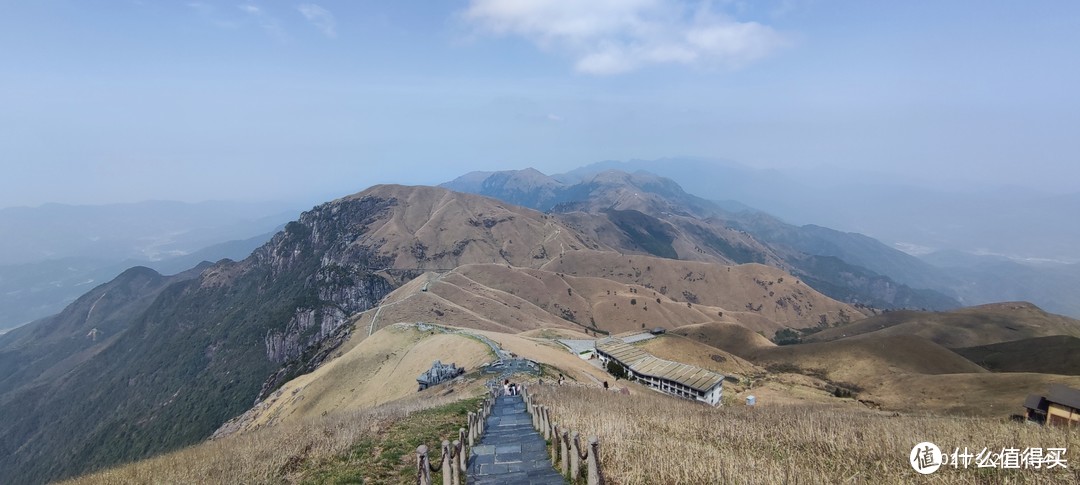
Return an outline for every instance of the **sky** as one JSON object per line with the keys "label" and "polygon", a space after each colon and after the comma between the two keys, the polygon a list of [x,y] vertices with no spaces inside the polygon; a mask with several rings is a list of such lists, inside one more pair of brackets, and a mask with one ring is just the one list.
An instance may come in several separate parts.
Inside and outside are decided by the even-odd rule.
{"label": "sky", "polygon": [[763,169],[861,173],[884,180],[903,179],[959,188],[1013,186],[1056,192],[1080,192],[1080,2],[951,1],[943,2],[805,0],[684,2],[676,0],[613,0],[263,1],[42,0],[1,2],[0,37],[0,208],[56,202],[87,204],[148,200],[261,200],[345,195],[378,183],[435,184],[469,171],[534,167],[551,174],[599,161],[690,156],[723,159]]}

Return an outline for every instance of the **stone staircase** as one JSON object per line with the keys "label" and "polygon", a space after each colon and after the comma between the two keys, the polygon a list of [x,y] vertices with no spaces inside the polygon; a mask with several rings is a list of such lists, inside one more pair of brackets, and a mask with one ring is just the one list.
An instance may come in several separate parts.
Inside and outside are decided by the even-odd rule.
{"label": "stone staircase", "polygon": [[566,480],[554,469],[543,437],[534,429],[531,415],[526,412],[526,405],[521,396],[501,396],[496,398],[479,443],[473,448],[467,464],[468,484],[541,484],[545,485],[566,484]]}

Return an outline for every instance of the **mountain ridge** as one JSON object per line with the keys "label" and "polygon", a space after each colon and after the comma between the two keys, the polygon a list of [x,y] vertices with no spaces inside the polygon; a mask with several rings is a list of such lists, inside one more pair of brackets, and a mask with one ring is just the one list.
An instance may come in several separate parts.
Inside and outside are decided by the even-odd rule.
{"label": "mountain ridge", "polygon": [[[644,171],[629,173],[616,170],[582,171],[574,176],[546,177],[561,191],[543,192],[546,198],[540,198],[533,184],[513,182],[523,171],[473,173],[442,185],[469,190],[510,202],[535,201],[534,208],[550,207],[549,212],[560,215],[571,224],[577,212],[605,215],[614,227],[592,233],[610,246],[635,243],[639,250],[658,256],[732,263],[765,263],[799,274],[819,290],[841,300],[879,308],[915,308],[946,309],[961,306],[955,299],[935,291],[913,288],[893,280],[888,273],[880,273],[845,260],[843,256],[855,255],[861,261],[895,260],[885,268],[907,275],[913,266],[929,273],[929,265],[865,236],[843,233],[814,226],[795,227],[759,211],[729,212],[717,203],[689,194],[672,180]],[[942,278],[939,274],[925,275],[916,271],[923,283]],[[533,170],[526,174],[531,181],[537,177]]]}

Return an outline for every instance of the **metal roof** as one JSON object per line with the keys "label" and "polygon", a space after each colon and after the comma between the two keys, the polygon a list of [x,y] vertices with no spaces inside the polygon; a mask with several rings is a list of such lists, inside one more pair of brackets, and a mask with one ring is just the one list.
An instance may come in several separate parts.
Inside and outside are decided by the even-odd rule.
{"label": "metal roof", "polygon": [[609,355],[625,365],[631,366],[638,361],[651,355],[638,347],[627,344],[620,339],[612,338],[605,338],[607,339],[598,340],[596,344],[597,349]]}
{"label": "metal roof", "polygon": [[1032,394],[1027,396],[1025,400],[1024,407],[1033,410],[1038,410],[1044,413],[1046,412],[1048,406],[1046,400],[1042,395]]}
{"label": "metal roof", "polygon": [[724,376],[720,374],[694,366],[658,358],[639,348],[628,344],[618,339],[610,338],[597,341],[597,349],[629,367],[637,374],[663,379],[684,385],[700,392],[707,392],[722,382]]}
{"label": "metal roof", "polygon": [[1050,402],[1067,406],[1076,409],[1080,409],[1080,390],[1072,388],[1059,384],[1052,384],[1050,387],[1045,399]]}

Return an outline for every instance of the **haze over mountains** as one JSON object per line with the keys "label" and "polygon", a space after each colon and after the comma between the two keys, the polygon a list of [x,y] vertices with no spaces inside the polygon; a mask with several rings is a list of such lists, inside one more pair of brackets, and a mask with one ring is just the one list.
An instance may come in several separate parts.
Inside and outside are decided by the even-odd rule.
{"label": "haze over mountains", "polygon": [[950,250],[1023,259],[1072,263],[1080,262],[1080,227],[1069,223],[1071,215],[1080,209],[1080,193],[1049,193],[1021,187],[952,187],[947,180],[908,180],[843,169],[814,168],[789,170],[757,169],[726,160],[683,157],[648,160],[606,161],[591,164],[553,178],[566,181],[578,179],[583,175],[612,169],[631,172],[643,170],[671,178],[691,193],[713,200],[736,201],[799,225],[812,224],[865,234],[890,244],[902,244],[911,251],[921,253]]}
{"label": "haze over mountains", "polygon": [[[1019,254],[1055,254],[1054,258],[1072,258],[1072,241],[1078,225],[1067,223],[1070,206],[1056,204],[1070,197],[1029,197],[1024,212],[1046,211],[1030,220],[1013,211],[996,210],[1003,201],[985,193],[986,200],[995,200],[979,210],[990,219],[958,213],[946,196],[919,198],[932,191],[899,186],[879,193],[878,188],[861,186],[827,194],[775,172],[752,170],[735,164],[699,159],[663,159],[654,161],[600,162],[567,173],[547,176],[535,170],[471,173],[443,185],[449,188],[487,195],[543,210],[561,210],[560,203],[602,190],[606,172],[617,169],[648,170],[674,178],[644,181],[648,176],[639,171],[639,192],[657,194],[697,208],[698,214],[722,219],[729,228],[746,231],[762,242],[815,256],[801,262],[802,268],[828,274],[830,266],[846,263],[915,289],[927,289],[955,301],[928,299],[926,307],[933,308],[1025,299],[1053,311],[1080,317],[1080,297],[1070,290],[1080,284],[1080,265],[1049,261],[1031,262],[999,256],[978,255],[955,248],[986,248],[1012,237],[1007,247],[1024,248]],[[953,230],[958,234],[984,234],[979,246],[966,246],[964,238],[941,239],[938,247],[948,248],[919,257],[897,250],[903,244],[886,245],[866,235],[827,228],[822,221],[838,221],[837,213],[865,223],[867,228],[888,228],[883,234],[907,234],[911,236],[897,241],[929,241],[920,239],[922,231],[944,237]],[[794,220],[808,220],[815,223],[796,227],[773,215],[782,213]],[[706,195],[716,201],[686,195],[679,184],[698,188],[692,193]],[[1040,253],[1039,244],[1049,243],[1062,251]],[[883,300],[870,300],[881,306],[903,307]],[[851,299],[854,295],[843,296],[840,285],[831,295]],[[874,278],[870,273],[853,272],[861,279]],[[894,192],[908,194],[903,200],[887,195]],[[967,229],[956,221],[984,226]],[[908,216],[894,216],[897,211],[908,211]],[[917,307],[915,298],[905,306]],[[919,205],[906,202],[919,199]]]}
{"label": "haze over mountains", "polygon": [[174,274],[191,268],[203,261],[216,261],[224,258],[241,259],[270,238],[283,223],[295,217],[299,210],[290,208],[293,204],[277,202],[264,203],[210,202],[194,204],[160,201],[92,206],[49,204],[38,207],[17,207],[0,209],[0,233],[7,235],[0,240],[0,332],[57,312],[80,295],[118,275],[126,269],[138,265],[144,265],[166,274]]}

